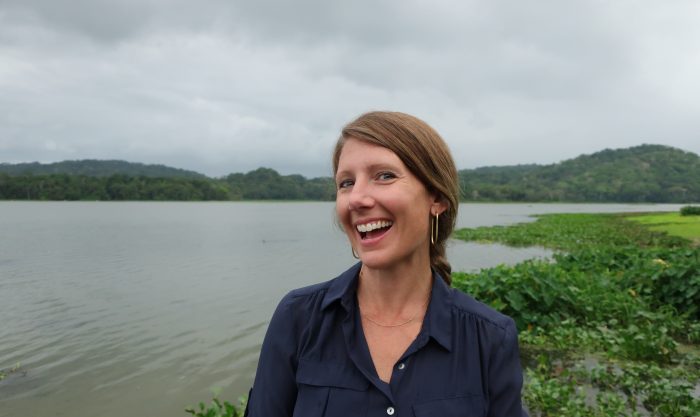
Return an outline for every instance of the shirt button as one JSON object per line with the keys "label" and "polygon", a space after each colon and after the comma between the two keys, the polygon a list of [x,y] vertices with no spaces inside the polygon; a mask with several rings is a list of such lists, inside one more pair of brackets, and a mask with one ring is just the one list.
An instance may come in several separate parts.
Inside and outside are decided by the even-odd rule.
{"label": "shirt button", "polygon": [[401,363],[398,365],[398,369],[400,370],[403,370],[405,367],[405,363]]}
{"label": "shirt button", "polygon": [[395,411],[396,410],[392,407],[388,407],[386,411],[387,411],[387,414],[391,416],[392,415],[394,415]]}

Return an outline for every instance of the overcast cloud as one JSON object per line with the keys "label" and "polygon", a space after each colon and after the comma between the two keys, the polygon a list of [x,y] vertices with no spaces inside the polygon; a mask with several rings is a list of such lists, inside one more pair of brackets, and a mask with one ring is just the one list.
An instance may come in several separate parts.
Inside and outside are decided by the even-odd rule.
{"label": "overcast cloud", "polygon": [[551,163],[608,148],[621,148],[647,143],[665,144],[700,154],[700,1],[502,1],[428,0],[381,1],[263,0],[0,0],[0,162],[53,162],[68,159],[98,158],[164,164],[217,176],[264,167],[311,176],[330,175],[329,153],[342,125],[363,112],[377,108],[413,113],[435,127],[450,145],[459,168],[526,163]]}

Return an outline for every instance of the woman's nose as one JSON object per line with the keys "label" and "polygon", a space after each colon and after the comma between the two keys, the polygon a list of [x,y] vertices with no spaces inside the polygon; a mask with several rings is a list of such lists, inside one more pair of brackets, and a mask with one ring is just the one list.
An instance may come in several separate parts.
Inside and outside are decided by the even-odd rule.
{"label": "woman's nose", "polygon": [[351,210],[358,210],[364,208],[371,207],[374,203],[374,198],[371,196],[370,189],[367,184],[364,184],[359,181],[357,181],[353,186],[349,196],[349,203],[348,208]]}

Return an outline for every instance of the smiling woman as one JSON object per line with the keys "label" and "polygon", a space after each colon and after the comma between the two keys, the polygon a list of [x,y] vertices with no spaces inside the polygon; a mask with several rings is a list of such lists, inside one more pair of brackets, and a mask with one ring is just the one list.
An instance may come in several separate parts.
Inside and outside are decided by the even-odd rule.
{"label": "smiling woman", "polygon": [[333,280],[290,292],[280,303],[272,319],[262,347],[257,373],[245,414],[251,416],[378,416],[525,416],[521,406],[522,373],[519,361],[517,338],[514,321],[450,287],[451,268],[445,257],[445,243],[454,228],[458,203],[457,171],[446,144],[432,128],[414,116],[392,112],[369,112],[344,127],[332,157],[337,189],[336,215],[359,262]]}

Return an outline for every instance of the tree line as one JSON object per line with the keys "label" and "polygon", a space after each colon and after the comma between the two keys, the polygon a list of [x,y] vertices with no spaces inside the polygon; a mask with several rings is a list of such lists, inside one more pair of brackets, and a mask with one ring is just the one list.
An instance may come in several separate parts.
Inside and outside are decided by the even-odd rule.
{"label": "tree line", "polygon": [[112,201],[139,200],[164,201],[196,201],[229,200],[228,191],[224,184],[209,180],[178,178],[156,178],[141,176],[135,177],[119,174],[106,177],[92,177],[81,175],[55,174],[51,175],[30,175],[10,176],[6,174],[0,174],[0,199],[11,200],[89,200]]}
{"label": "tree line", "polygon": [[[700,156],[667,146],[653,145],[642,145],[632,148],[604,151],[549,165],[525,165],[477,168],[459,171],[462,201],[486,202],[491,201],[545,202],[610,202],[679,203],[700,202]],[[335,184],[331,177],[307,178],[300,175],[282,175],[270,168],[261,168],[245,173],[234,173],[221,178],[210,178],[200,174],[168,167],[128,163],[123,161],[92,161],[50,164],[50,169],[59,172],[46,174],[47,167],[35,170],[41,174],[26,171],[27,167],[37,169],[37,164],[26,164],[21,171],[16,165],[0,164],[0,199],[31,200],[171,200],[175,201],[246,200],[303,200],[330,201],[335,198]]]}
{"label": "tree line", "polygon": [[45,175],[11,175],[0,173],[0,200],[83,200],[116,201],[142,200],[151,201],[227,201],[250,200],[316,200],[329,201],[335,199],[335,187],[330,178],[321,178],[307,179],[300,175],[283,176],[270,168],[260,168],[245,174],[232,174],[222,179],[213,179],[181,178],[177,177],[163,178],[118,174],[105,177],[94,177],[82,175],[57,174]]}

